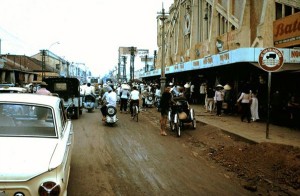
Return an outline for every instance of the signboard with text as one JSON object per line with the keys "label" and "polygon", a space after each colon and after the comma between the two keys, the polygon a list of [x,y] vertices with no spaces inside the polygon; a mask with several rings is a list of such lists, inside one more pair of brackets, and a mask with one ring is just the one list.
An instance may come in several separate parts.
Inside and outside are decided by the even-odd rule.
{"label": "signboard with text", "polygon": [[281,51],[276,48],[264,48],[260,53],[258,58],[258,62],[262,69],[263,69],[266,71],[271,72],[278,71],[282,66],[284,62],[283,55]]}

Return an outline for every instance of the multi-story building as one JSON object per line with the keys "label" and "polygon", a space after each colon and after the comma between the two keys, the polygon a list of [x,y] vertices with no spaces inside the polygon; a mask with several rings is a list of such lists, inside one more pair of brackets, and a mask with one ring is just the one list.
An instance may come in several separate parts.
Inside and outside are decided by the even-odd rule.
{"label": "multi-story building", "polygon": [[[249,85],[253,91],[257,91],[261,105],[266,107],[268,87],[271,83],[271,97],[274,92],[280,92],[286,104],[289,99],[288,95],[295,95],[300,98],[298,85],[300,77],[300,0],[175,0],[166,13],[163,9],[161,14],[157,16],[157,34],[158,54],[156,64],[158,69],[143,74],[143,80],[161,80],[165,74],[167,82],[183,83],[190,82],[195,84],[196,93],[199,93],[199,85],[204,82],[213,87],[218,84],[228,84],[232,87],[235,100],[244,85]],[[275,66],[276,70],[264,69],[266,63],[269,67]],[[272,47],[272,51],[264,50]]]}
{"label": "multi-story building", "polygon": [[[167,79],[174,73],[181,73],[191,71],[205,77],[205,72],[211,71],[207,68],[219,68],[235,64],[235,66],[243,64],[259,67],[258,57],[263,48],[274,47],[279,48],[284,55],[284,65],[281,70],[290,70],[294,69],[299,70],[300,57],[299,53],[300,39],[300,1],[294,0],[175,0],[165,15],[167,19],[163,20],[161,15],[157,16],[158,26],[158,32],[157,37],[159,49],[156,64],[158,69],[160,69],[163,55],[164,59],[165,72],[167,75]],[[151,73],[145,73],[143,77],[146,79],[160,78],[161,70],[156,70]],[[162,21],[164,21],[164,32],[162,32]],[[161,50],[164,42],[164,51]],[[223,83],[229,79],[223,79]],[[192,73],[187,73],[190,77]],[[249,77],[244,79],[248,81]]]}

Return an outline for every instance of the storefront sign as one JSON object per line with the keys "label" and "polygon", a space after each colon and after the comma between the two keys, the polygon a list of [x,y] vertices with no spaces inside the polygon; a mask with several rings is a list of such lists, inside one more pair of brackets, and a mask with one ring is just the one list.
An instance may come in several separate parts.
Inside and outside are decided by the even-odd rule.
{"label": "storefront sign", "polygon": [[300,12],[298,12],[294,14],[278,20],[274,21],[273,26],[274,47],[288,47],[295,46],[300,44]]}

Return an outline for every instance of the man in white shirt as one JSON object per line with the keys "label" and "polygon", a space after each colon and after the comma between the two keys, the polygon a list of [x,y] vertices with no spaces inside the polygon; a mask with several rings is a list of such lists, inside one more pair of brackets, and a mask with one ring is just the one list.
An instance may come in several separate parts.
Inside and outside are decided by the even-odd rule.
{"label": "man in white shirt", "polygon": [[113,87],[109,87],[108,90],[109,94],[108,92],[107,99],[107,104],[108,102],[107,106],[112,106],[116,107],[117,100],[117,96],[116,92],[111,88]]}
{"label": "man in white shirt", "polygon": [[138,91],[136,86],[133,86],[133,89],[130,94],[130,107],[131,117],[133,117],[133,111],[132,107],[134,103],[136,103],[139,109],[139,103],[140,95],[139,91]]}
{"label": "man in white shirt", "polygon": [[101,112],[103,116],[102,121],[105,121],[106,120],[107,112],[107,106],[112,106],[116,107],[117,99],[117,95],[113,90],[111,87],[107,87],[107,95],[106,93],[103,97],[103,99],[106,99],[107,104],[102,106],[101,108]]}
{"label": "man in white shirt", "polygon": [[90,83],[87,83],[87,86],[84,90],[84,95],[95,95],[95,89],[93,85],[92,87]]}

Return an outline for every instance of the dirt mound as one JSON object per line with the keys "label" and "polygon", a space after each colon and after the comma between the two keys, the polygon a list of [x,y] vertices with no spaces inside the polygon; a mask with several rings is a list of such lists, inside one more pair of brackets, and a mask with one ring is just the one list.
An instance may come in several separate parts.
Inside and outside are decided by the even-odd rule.
{"label": "dirt mound", "polygon": [[226,171],[233,173],[241,180],[241,183],[244,188],[259,194],[268,195],[271,193],[280,193],[280,195],[296,195],[300,193],[300,149],[292,146],[283,145],[271,143],[252,143],[244,139],[228,133],[209,125],[202,124],[200,132],[194,132],[190,134],[189,142],[194,147],[201,147],[205,155],[216,162],[216,163],[225,167]]}

